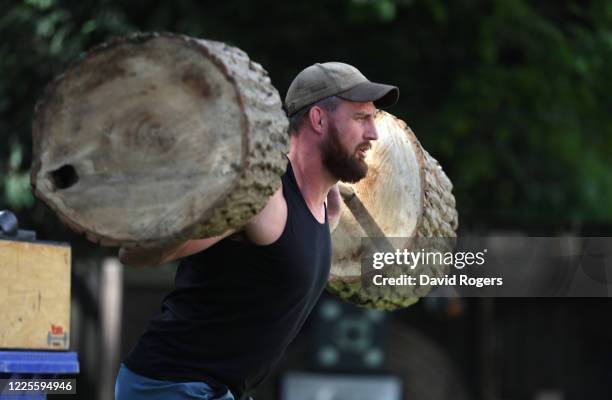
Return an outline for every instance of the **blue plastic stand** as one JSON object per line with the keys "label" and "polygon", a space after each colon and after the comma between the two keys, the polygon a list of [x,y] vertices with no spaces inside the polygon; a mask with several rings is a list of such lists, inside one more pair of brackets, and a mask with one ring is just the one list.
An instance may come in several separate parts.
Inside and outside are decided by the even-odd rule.
{"label": "blue plastic stand", "polygon": [[[45,378],[59,378],[63,375],[74,375],[79,373],[79,364],[76,352],[32,351],[0,351],[0,377],[4,379],[26,379]],[[6,388],[0,386],[0,400],[9,400],[22,399],[39,400],[46,399],[46,395],[42,393],[33,394],[29,393],[25,393],[17,395],[13,394],[6,394]]]}

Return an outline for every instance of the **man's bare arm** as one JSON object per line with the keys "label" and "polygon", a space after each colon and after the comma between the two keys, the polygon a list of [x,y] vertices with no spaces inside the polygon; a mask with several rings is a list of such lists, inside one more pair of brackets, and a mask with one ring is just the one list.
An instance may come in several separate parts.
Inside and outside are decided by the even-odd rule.
{"label": "man's bare arm", "polygon": [[327,197],[327,209],[330,232],[334,231],[337,226],[339,222],[341,209],[342,199],[339,188],[338,183],[329,190]]}
{"label": "man's bare arm", "polygon": [[[164,248],[133,248],[129,249],[121,248],[119,252],[119,258],[122,263],[132,266],[138,267],[153,266],[162,264],[200,252],[210,247],[224,238],[236,232],[236,230],[231,229],[218,236],[207,238],[190,240]],[[280,236],[284,227],[287,215],[287,207],[282,192],[282,186],[270,197],[265,207],[242,228],[248,239],[259,246],[271,243]]]}
{"label": "man's bare arm", "polygon": [[121,263],[132,266],[137,267],[152,266],[161,264],[165,252],[176,250],[185,245],[185,241],[168,248],[142,248],[138,247],[134,248],[126,248],[122,247],[120,248],[118,257]]}
{"label": "man's bare arm", "polygon": [[221,235],[203,239],[197,239],[185,241],[168,247],[160,248],[121,248],[119,251],[119,260],[124,264],[136,267],[154,266],[166,263],[176,259],[188,256],[194,254],[207,248],[229,235],[235,232],[235,230],[228,230]]}

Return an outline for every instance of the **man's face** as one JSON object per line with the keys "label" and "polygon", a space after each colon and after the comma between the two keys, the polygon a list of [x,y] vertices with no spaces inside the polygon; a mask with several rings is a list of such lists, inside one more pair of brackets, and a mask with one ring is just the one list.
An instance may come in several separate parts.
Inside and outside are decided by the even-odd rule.
{"label": "man's face", "polygon": [[330,117],[327,133],[320,144],[323,164],[330,173],[340,181],[353,183],[362,179],[366,176],[368,169],[365,159],[366,153],[371,147],[371,141],[378,138],[374,122],[374,116],[376,109],[373,103],[360,103],[343,101],[333,113],[327,113]]}

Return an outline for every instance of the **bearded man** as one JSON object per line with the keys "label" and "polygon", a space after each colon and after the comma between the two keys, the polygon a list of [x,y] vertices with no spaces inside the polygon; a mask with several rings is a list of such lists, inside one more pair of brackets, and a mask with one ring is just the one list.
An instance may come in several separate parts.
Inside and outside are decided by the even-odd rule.
{"label": "bearded man", "polygon": [[161,312],[152,319],[137,344],[123,361],[116,382],[116,399],[175,399],[198,398],[212,400],[230,400],[246,398],[270,373],[300,330],[326,285],[331,265],[331,232],[338,223],[341,201],[337,181],[356,182],[367,175],[366,153],[378,136],[374,122],[376,109],[395,104],[400,93],[397,87],[371,82],[354,67],[343,63],[330,62],[314,64],[301,71],[290,85],[285,100],[285,110],[289,118],[290,147],[286,172],[281,178],[281,186],[271,197],[265,207],[240,230],[230,230],[219,236],[189,241],[164,249],[121,249],[119,257],[123,263],[136,266],[156,265],[180,258],[174,289],[163,300]]}

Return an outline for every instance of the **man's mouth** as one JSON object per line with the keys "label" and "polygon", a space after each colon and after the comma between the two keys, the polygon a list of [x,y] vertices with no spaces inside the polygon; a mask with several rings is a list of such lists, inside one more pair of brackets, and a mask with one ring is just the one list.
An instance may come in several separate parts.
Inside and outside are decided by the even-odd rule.
{"label": "man's mouth", "polygon": [[371,145],[367,144],[369,145],[363,145],[358,147],[357,150],[357,154],[360,159],[365,159],[367,152],[371,147]]}

